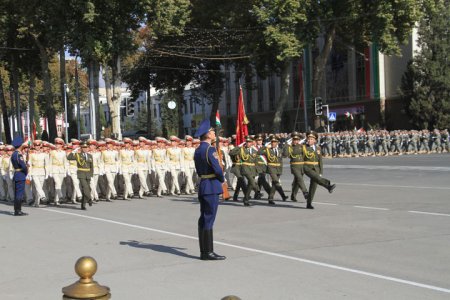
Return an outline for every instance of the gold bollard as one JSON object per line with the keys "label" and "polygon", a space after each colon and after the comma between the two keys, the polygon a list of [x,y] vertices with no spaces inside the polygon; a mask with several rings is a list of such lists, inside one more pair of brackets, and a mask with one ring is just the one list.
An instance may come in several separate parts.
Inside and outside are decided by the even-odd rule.
{"label": "gold bollard", "polygon": [[110,299],[111,296],[109,287],[99,285],[96,281],[93,280],[93,276],[97,270],[97,263],[94,258],[87,256],[83,256],[78,259],[75,265],[75,272],[80,276],[80,280],[69,286],[63,288],[62,291],[64,295],[63,300],[87,299],[104,300]]}

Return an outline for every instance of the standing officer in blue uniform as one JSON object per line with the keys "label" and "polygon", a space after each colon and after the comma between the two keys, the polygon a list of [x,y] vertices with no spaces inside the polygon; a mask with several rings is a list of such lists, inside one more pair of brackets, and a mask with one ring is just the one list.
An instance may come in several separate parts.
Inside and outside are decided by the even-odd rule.
{"label": "standing officer in blue uniform", "polygon": [[204,120],[200,124],[195,136],[200,138],[201,142],[199,147],[195,150],[194,159],[196,171],[200,179],[198,193],[198,197],[200,204],[200,217],[198,221],[198,228],[200,251],[201,253],[200,260],[222,260],[227,257],[214,253],[213,246],[213,227],[217,212],[219,201],[219,195],[223,193],[222,184],[224,181],[224,175],[218,160],[218,155],[215,148],[211,146],[211,142],[216,139],[215,130],[211,128],[209,120]]}
{"label": "standing officer in blue uniform", "polygon": [[24,142],[22,137],[18,136],[12,140],[12,146],[16,149],[11,157],[11,162],[13,167],[15,171],[13,176],[15,196],[14,201],[14,216],[23,216],[28,215],[20,210],[23,202],[25,194],[25,185],[26,177],[28,173],[28,168],[26,163],[21,152],[24,148],[23,144]]}

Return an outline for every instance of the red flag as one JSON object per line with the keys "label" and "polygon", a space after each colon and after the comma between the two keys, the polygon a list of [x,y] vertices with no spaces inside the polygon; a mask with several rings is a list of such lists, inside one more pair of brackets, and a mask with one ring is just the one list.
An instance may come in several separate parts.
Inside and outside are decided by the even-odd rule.
{"label": "red flag", "polygon": [[245,138],[248,134],[248,127],[247,125],[249,122],[245,113],[245,109],[243,100],[243,96],[242,87],[240,87],[240,92],[238,102],[237,116],[236,127],[236,146],[239,145],[245,141]]}

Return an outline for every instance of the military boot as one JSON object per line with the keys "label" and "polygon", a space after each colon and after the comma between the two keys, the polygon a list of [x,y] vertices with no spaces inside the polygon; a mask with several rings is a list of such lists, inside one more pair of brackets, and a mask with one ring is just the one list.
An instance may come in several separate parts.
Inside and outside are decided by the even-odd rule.
{"label": "military boot", "polygon": [[207,230],[203,229],[201,232],[202,237],[203,249],[201,253],[201,260],[223,260],[227,258],[224,256],[219,255],[214,252],[213,245],[213,230],[211,229]]}
{"label": "military boot", "polygon": [[286,201],[288,198],[285,194],[283,190],[281,185],[277,185],[279,186],[276,186],[276,189],[281,196],[282,197],[282,201]]}

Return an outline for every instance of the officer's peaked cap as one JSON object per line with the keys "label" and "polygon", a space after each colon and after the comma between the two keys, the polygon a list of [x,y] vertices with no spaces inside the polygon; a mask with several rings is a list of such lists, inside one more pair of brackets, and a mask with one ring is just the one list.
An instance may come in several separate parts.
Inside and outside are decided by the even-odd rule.
{"label": "officer's peaked cap", "polygon": [[211,128],[209,119],[204,119],[200,124],[194,136],[196,137],[200,137],[205,134],[209,132],[209,131],[213,129]]}

